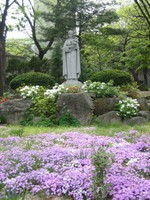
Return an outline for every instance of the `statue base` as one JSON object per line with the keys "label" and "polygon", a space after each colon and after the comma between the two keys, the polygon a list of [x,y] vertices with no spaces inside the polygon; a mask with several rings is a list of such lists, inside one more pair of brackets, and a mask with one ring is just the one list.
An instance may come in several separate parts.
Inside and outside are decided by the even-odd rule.
{"label": "statue base", "polygon": [[81,87],[83,85],[80,81],[76,80],[65,80],[67,81],[63,82],[63,85],[66,86],[76,86]]}

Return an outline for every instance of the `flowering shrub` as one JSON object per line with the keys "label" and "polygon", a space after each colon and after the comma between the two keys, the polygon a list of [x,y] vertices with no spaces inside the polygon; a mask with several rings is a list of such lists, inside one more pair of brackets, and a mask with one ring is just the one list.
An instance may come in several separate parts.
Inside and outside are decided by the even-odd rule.
{"label": "flowering shrub", "polygon": [[40,90],[42,88],[43,90],[43,87],[41,86],[35,85],[37,86],[27,86],[26,84],[26,86],[18,88],[17,90],[19,93],[21,97],[25,99],[26,98],[30,98],[34,99],[37,94]]}
{"label": "flowering shrub", "polygon": [[127,99],[120,100],[118,104],[115,106],[117,106],[118,114],[119,115],[124,118],[129,118],[133,116],[136,116],[138,114],[138,110],[139,104],[137,100],[138,99],[133,99],[129,97],[125,98]]}
{"label": "flowering shrub", "polygon": [[[42,192],[48,197],[57,196],[69,196],[75,200],[86,200],[102,199],[95,196],[95,190],[94,192],[94,197],[91,190],[93,183],[93,174],[104,172],[101,179],[100,174],[97,174],[101,181],[96,178],[95,182],[99,187],[97,192],[102,191],[101,183],[108,186],[107,191],[107,195],[108,199],[116,200],[117,199],[121,200],[134,199],[139,200],[143,199],[148,200],[150,199],[150,167],[149,163],[150,153],[150,135],[148,134],[141,136],[136,130],[132,130],[127,133],[118,133],[115,137],[97,136],[93,134],[89,134],[81,133],[76,131],[72,132],[66,132],[59,134],[50,133],[44,134],[34,135],[26,137],[14,137],[0,138],[0,199],[2,191],[13,194],[17,193],[21,193],[26,190],[32,194],[38,194]],[[99,162],[97,154],[95,158],[95,152],[99,152],[100,147],[104,151],[99,154],[103,162]],[[131,137],[134,135],[134,142],[128,142],[124,136],[125,135]],[[107,155],[113,155],[113,159]],[[91,162],[93,158],[95,162]]]}
{"label": "flowering shrub", "polygon": [[53,88],[49,90],[49,89],[46,90],[44,94],[45,96],[49,98],[55,99],[59,96],[58,95],[65,93],[77,93],[81,91],[80,89],[82,89],[78,86],[68,86],[62,85],[64,84],[58,85],[56,84]]}
{"label": "flowering shrub", "polygon": [[97,96],[95,97],[115,97],[119,96],[119,87],[115,87],[113,86],[113,82],[111,81],[107,83],[101,82],[93,82],[89,80],[85,82],[84,83],[82,87],[82,90],[87,93],[93,93]]}
{"label": "flowering shrub", "polygon": [[59,85],[56,84],[52,89],[47,89],[44,94],[45,97],[48,98],[55,100],[58,96],[59,95],[65,92],[66,90],[63,84]]}
{"label": "flowering shrub", "polygon": [[42,124],[45,126],[49,126],[57,124],[58,125],[70,125],[75,126],[79,125],[79,121],[75,119],[71,113],[67,112],[59,119],[57,119],[57,107],[56,102],[59,95],[63,93],[74,92],[74,93],[80,89],[77,87],[72,87],[74,86],[67,87],[62,84],[63,85],[56,85],[51,89],[46,89],[42,86],[26,86],[17,89],[21,97],[26,98],[31,98],[33,101],[33,105],[28,112],[24,114],[21,120],[21,125],[32,125],[33,121],[34,115],[42,117],[43,118],[36,123],[37,126],[41,126]]}

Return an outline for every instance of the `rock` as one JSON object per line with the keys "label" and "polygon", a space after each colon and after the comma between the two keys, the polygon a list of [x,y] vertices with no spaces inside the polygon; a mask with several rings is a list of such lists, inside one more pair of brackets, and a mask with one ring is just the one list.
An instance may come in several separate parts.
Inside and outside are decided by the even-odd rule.
{"label": "rock", "polygon": [[123,123],[129,125],[138,125],[148,122],[148,119],[144,118],[146,117],[139,116],[135,116],[137,117],[134,117],[126,119],[123,120]]}
{"label": "rock", "polygon": [[140,110],[148,110],[148,106],[147,101],[145,98],[139,98],[137,99],[139,104],[140,104],[139,109]]}
{"label": "rock", "polygon": [[63,94],[58,97],[57,103],[59,115],[60,116],[64,114],[64,106],[65,108],[65,109],[69,109],[70,111],[76,119],[78,119],[82,125],[86,125],[90,124],[91,120],[92,120],[92,116],[94,108],[93,102],[91,98],[88,94],[84,93],[66,93],[68,94]]}
{"label": "rock", "polygon": [[101,115],[110,111],[113,111],[115,107],[115,105],[120,101],[116,98],[96,98],[94,101],[94,108],[95,106],[94,114],[97,116]]}
{"label": "rock", "polygon": [[121,117],[117,115],[117,111],[112,111],[108,112],[104,114],[98,116],[95,121],[98,123],[102,123],[100,122],[107,123],[117,123],[115,122],[119,123],[117,122],[122,122],[122,121]]}
{"label": "rock", "polygon": [[149,122],[150,120],[150,111],[143,110],[139,111],[139,114],[138,115],[143,117],[147,119]]}
{"label": "rock", "polygon": [[0,104],[0,112],[5,118],[7,123],[10,124],[19,124],[23,113],[32,105],[32,100],[30,99],[13,99],[9,100],[10,101],[3,103],[5,104]]}

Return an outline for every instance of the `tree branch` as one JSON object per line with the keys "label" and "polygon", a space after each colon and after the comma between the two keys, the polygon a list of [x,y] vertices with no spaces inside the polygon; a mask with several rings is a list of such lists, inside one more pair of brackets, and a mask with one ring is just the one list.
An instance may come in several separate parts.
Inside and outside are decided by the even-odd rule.
{"label": "tree branch", "polygon": [[[142,7],[138,1],[139,0],[134,0],[135,3],[138,7],[146,21],[149,27],[150,25],[150,20],[146,14],[145,13],[143,9],[142,8]],[[143,0],[140,1],[143,3]]]}

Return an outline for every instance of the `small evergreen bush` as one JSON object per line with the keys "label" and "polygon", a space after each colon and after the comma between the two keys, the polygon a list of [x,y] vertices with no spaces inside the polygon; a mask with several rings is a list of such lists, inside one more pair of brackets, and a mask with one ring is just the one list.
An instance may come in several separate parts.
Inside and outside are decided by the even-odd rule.
{"label": "small evergreen bush", "polygon": [[106,83],[110,81],[111,80],[113,80],[115,86],[119,86],[129,84],[127,83],[131,83],[133,82],[133,78],[129,73],[124,71],[118,70],[112,69],[114,70],[106,70],[98,72],[94,74],[93,75],[91,78],[92,81],[95,82],[93,81],[100,82],[104,82]]}
{"label": "small evergreen bush", "polygon": [[10,87],[13,89],[19,88],[20,86],[25,85],[36,85],[48,87],[48,86],[52,86],[54,85],[54,81],[53,77],[47,74],[39,72],[27,72],[29,73],[24,73],[15,77],[10,83]]}
{"label": "small evergreen bush", "polygon": [[80,125],[80,124],[79,120],[74,117],[72,113],[68,110],[66,110],[66,112],[60,117],[59,117],[58,121],[58,125],[63,126],[70,126],[79,127]]}
{"label": "small evergreen bush", "polygon": [[2,124],[6,123],[6,120],[4,116],[0,113],[0,124]]}

